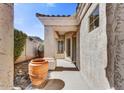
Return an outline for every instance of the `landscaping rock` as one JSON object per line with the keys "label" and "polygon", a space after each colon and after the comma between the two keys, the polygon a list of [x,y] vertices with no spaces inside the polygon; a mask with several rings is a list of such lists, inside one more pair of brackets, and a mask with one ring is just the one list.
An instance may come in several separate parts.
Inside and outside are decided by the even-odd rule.
{"label": "landscaping rock", "polygon": [[19,87],[13,87],[13,90],[21,90],[21,88]]}
{"label": "landscaping rock", "polygon": [[25,61],[27,62],[23,62],[21,63],[15,64],[15,70],[14,83],[15,87],[21,87],[21,89],[25,89],[31,82],[29,78],[28,71],[28,67],[29,61]]}

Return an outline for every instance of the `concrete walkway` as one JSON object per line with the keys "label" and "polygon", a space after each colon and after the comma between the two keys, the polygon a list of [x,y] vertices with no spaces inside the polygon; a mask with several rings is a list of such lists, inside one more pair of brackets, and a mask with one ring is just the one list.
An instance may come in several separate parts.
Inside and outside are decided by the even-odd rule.
{"label": "concrete walkway", "polygon": [[63,59],[57,59],[57,67],[69,68],[66,70],[60,71],[51,71],[49,75],[49,78],[52,79],[60,79],[64,81],[65,85],[63,88],[63,90],[76,90],[89,89],[87,85],[83,79],[80,75],[80,72],[77,70],[69,69],[70,68],[76,68],[76,66],[71,62],[67,61]]}
{"label": "concrete walkway", "polygon": [[[73,63],[65,60],[63,59],[57,59],[57,67],[55,71],[49,71],[48,80],[48,81],[45,86],[44,88],[40,88],[40,89],[47,90],[84,90],[89,89],[88,86],[81,76],[79,71]],[[31,85],[31,84],[25,89],[38,89],[36,88],[32,88]]]}

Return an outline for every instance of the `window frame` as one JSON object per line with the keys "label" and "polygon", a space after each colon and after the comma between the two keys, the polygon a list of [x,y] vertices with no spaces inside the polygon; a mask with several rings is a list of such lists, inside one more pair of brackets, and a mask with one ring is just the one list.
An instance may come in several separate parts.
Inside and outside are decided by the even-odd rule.
{"label": "window frame", "polygon": [[[99,4],[97,5],[96,6],[90,14],[88,20],[89,18],[89,31],[87,32],[91,32],[96,29],[100,26],[100,15]],[[95,18],[95,20],[94,18],[92,22],[90,22],[91,18],[90,20],[91,16],[92,14],[93,16],[93,14],[97,9],[98,7],[98,17]],[[92,27],[95,26],[96,25],[94,25],[97,20],[98,20],[98,26],[94,28]],[[93,26],[91,26],[92,24]],[[91,30],[91,28],[92,28],[92,29]]]}
{"label": "window frame", "polygon": [[[64,52],[64,40],[57,40],[57,53],[59,54],[63,54]],[[61,46],[63,47],[60,47]],[[63,49],[60,49],[61,48]]]}

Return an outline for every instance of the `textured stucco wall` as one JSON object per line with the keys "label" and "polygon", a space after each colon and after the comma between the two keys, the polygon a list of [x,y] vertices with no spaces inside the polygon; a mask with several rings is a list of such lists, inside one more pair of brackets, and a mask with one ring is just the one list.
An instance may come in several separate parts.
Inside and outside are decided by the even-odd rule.
{"label": "textured stucco wall", "polygon": [[[64,43],[65,50],[63,54],[57,54],[58,47],[57,42],[55,31],[53,28],[53,26],[45,26],[45,33],[44,37],[45,35],[44,44],[45,44],[44,47],[44,53],[45,57],[61,58],[66,58],[66,59],[71,61],[72,54],[69,59],[69,56],[67,59],[66,54],[66,39],[69,38],[71,39],[71,43],[72,41],[72,33],[69,33],[65,34],[65,39],[64,37],[65,45]],[[72,49],[72,45],[71,44],[71,48],[70,51]]]}
{"label": "textured stucco wall", "polygon": [[38,42],[34,42],[30,40],[29,39],[28,37],[26,40],[26,46],[25,44],[24,48],[23,52],[22,52],[20,57],[14,62],[17,63],[27,60],[34,58],[38,56],[37,54],[38,46],[40,43],[41,42],[36,41]]}
{"label": "textured stucco wall", "polygon": [[[72,34],[74,33],[70,32],[65,34],[65,58],[65,59],[69,61],[72,61]],[[67,51],[66,50],[67,48],[66,43],[67,45],[67,41],[66,40],[69,39],[70,39],[70,57],[67,57]]]}
{"label": "textured stucco wall", "polygon": [[124,6],[123,2],[122,4],[117,3],[119,4],[107,4],[107,29],[108,45],[108,61],[107,74],[109,81],[111,85],[111,87],[115,87],[115,89],[124,89]]}
{"label": "textured stucco wall", "polygon": [[27,39],[26,48],[26,52],[25,50],[26,54],[25,52],[26,56],[26,59],[30,59],[36,57],[37,57],[37,55],[38,45],[41,43],[37,42],[38,43],[28,40],[30,39]]}
{"label": "textured stucco wall", "polygon": [[76,65],[78,68],[79,70],[80,68],[80,31],[78,31],[76,35],[76,47],[77,45],[76,50]]}
{"label": "textured stucco wall", "polygon": [[107,43],[106,26],[106,4],[99,4],[100,20],[100,26],[91,32],[89,32],[89,16],[95,8],[97,4],[92,4],[91,6],[82,20],[80,30],[80,68],[81,66],[80,70],[81,76],[86,79],[87,83],[88,83],[90,88],[93,89],[107,89],[109,88],[109,84],[107,79],[106,77],[106,73],[105,69],[107,65]]}
{"label": "textured stucco wall", "polygon": [[55,56],[56,49],[56,45],[55,34],[53,28],[48,26],[49,27],[45,27],[45,33],[44,37],[45,35],[44,42],[44,57],[50,57],[54,58]]}
{"label": "textured stucco wall", "polygon": [[2,4],[1,2],[0,7],[0,89],[12,89],[13,85],[14,67],[13,55],[14,41],[13,43],[14,39],[13,26],[13,5],[11,4]]}

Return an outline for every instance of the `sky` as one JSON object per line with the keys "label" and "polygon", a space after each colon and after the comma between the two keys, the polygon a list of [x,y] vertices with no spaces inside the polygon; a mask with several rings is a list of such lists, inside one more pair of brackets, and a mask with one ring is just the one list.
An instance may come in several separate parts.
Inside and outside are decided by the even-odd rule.
{"label": "sky", "polygon": [[44,28],[43,24],[39,21],[35,14],[38,13],[53,15],[71,15],[75,14],[76,10],[76,8],[77,4],[75,3],[24,3],[26,4],[22,3],[18,4],[19,3],[15,3],[14,6],[14,27],[19,30],[23,31],[25,33],[29,36],[37,36],[43,39],[44,39]]}

